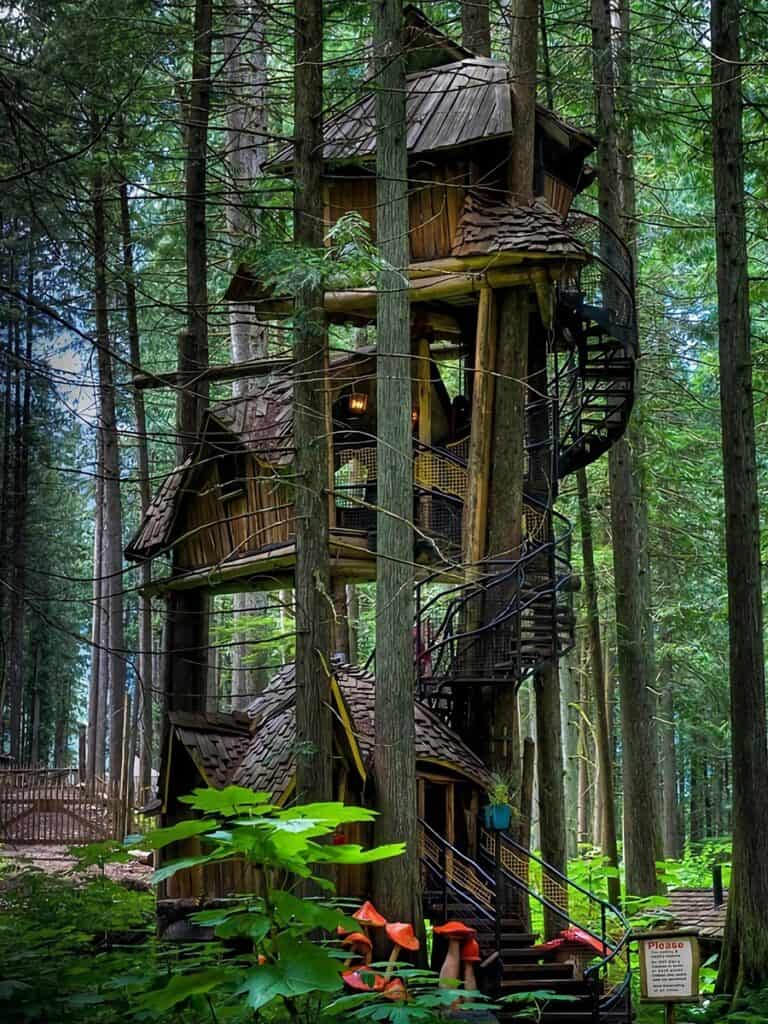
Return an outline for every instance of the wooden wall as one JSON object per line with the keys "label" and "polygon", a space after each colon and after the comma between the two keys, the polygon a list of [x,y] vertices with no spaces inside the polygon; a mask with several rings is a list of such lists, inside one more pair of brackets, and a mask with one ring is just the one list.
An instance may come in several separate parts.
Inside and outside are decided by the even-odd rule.
{"label": "wooden wall", "polygon": [[182,501],[175,535],[181,538],[176,548],[176,564],[181,569],[191,569],[220,563],[227,558],[243,556],[265,546],[289,542],[294,536],[294,512],[292,487],[273,470],[261,465],[249,455],[243,455],[243,486],[240,494],[222,500],[218,466],[211,451]]}
{"label": "wooden wall", "polygon": [[[469,178],[469,168],[465,162],[446,162],[439,163],[419,163],[411,166],[409,189],[410,237],[411,261],[434,259],[449,255],[452,241],[460,217]],[[326,197],[325,216],[328,226],[334,225],[343,214],[356,210],[370,224],[372,236],[375,240],[376,209],[375,178],[360,175],[334,178],[326,182]]]}

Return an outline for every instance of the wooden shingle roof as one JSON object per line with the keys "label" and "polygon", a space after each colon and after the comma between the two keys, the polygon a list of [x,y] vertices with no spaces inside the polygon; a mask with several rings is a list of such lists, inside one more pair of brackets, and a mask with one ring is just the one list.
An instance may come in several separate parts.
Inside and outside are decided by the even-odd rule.
{"label": "wooden shingle roof", "polygon": [[565,226],[561,216],[545,203],[539,201],[523,205],[517,205],[496,199],[491,203],[484,200],[481,195],[470,192],[467,196],[451,247],[451,256],[477,256],[516,251],[527,253],[545,254],[552,257],[586,257],[586,251]]}
{"label": "wooden shingle roof", "polygon": [[[406,122],[408,154],[416,155],[468,146],[479,141],[512,136],[514,132],[510,70],[506,62],[480,57],[470,57],[439,67],[433,67],[407,76]],[[375,155],[375,94],[369,93],[347,108],[327,118],[324,127],[323,160],[330,163],[367,161]],[[564,121],[547,108],[537,105],[537,122],[541,130],[569,146],[580,147],[587,153],[595,148],[594,137]],[[293,159],[293,144],[283,148],[266,166],[274,172],[289,170]]]}
{"label": "wooden shingle roof", "polygon": [[151,502],[136,532],[126,547],[125,554],[128,559],[139,560],[152,557],[167,546],[177,512],[179,499],[189,477],[192,461],[191,455],[166,477]]}
{"label": "wooden shingle roof", "polygon": [[[239,444],[263,463],[275,469],[283,469],[293,461],[293,375],[286,373],[261,382],[257,391],[218,403],[206,412],[201,432],[202,438],[223,431],[231,435]],[[180,466],[175,468],[160,486],[138,528],[125,550],[126,557],[136,561],[152,557],[169,548],[173,538],[173,530],[180,501],[189,488],[195,471],[195,458],[191,456]],[[353,381],[375,374],[375,354],[372,348],[337,355],[331,362],[329,374],[333,389],[340,389]]]}
{"label": "wooden shingle roof", "polygon": [[[287,665],[280,670],[247,710],[247,715],[171,715],[171,721],[177,738],[187,749],[212,786],[222,786],[232,783],[271,793],[275,800],[282,800],[292,788],[295,771],[295,688],[294,665]],[[372,765],[374,744],[375,680],[371,674],[355,666],[335,666],[336,696],[335,719],[337,730],[345,735],[355,761],[365,773]],[[480,758],[428,708],[415,703],[416,756],[418,763],[434,765],[485,786],[488,781],[488,772]]]}
{"label": "wooden shingle roof", "polygon": [[[295,716],[294,712],[295,692],[293,665],[286,665],[247,710],[252,720],[252,740],[247,753],[235,774],[235,782],[255,788],[275,791],[282,779],[286,789],[294,775]],[[423,705],[415,703],[416,749],[417,761],[436,764],[481,784],[487,783],[487,771],[481,760],[435,715]],[[366,771],[371,767],[373,756],[375,720],[375,680],[373,675],[355,666],[344,665],[336,668],[334,672],[344,706],[336,710],[339,723],[346,710],[354,741]]]}
{"label": "wooden shingle roof", "polygon": [[212,786],[218,788],[225,786],[246,752],[250,741],[249,723],[246,715],[239,713],[225,714],[208,712],[204,713],[170,712],[169,720],[177,738],[189,752],[204,779]]}

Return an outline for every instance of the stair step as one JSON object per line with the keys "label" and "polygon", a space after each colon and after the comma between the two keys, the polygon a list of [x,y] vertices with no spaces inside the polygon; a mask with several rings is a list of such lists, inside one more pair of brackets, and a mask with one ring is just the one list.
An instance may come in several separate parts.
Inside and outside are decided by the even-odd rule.
{"label": "stair step", "polygon": [[537,933],[523,932],[515,932],[502,935],[501,940],[502,949],[531,947],[535,946],[538,935]]}
{"label": "stair step", "polygon": [[502,989],[506,992],[521,992],[542,989],[550,990],[557,994],[564,994],[591,997],[591,992],[589,984],[583,980],[573,978],[551,977],[540,975],[531,980],[523,978],[503,978],[502,983]]}
{"label": "stair step", "polygon": [[572,963],[561,963],[556,961],[541,964],[521,963],[504,963],[503,973],[505,977],[511,980],[532,981],[538,982],[542,978],[574,979],[574,967]]}
{"label": "stair step", "polygon": [[533,946],[535,947],[518,948],[514,948],[503,950],[504,965],[515,963],[528,965],[540,962],[550,962],[555,961],[556,955],[556,951],[551,949]]}

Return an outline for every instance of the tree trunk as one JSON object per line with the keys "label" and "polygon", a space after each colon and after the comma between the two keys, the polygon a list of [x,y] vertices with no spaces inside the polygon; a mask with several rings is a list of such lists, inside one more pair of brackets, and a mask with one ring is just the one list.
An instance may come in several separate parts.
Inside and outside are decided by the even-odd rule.
{"label": "tree trunk", "polygon": [[[332,614],[329,557],[329,506],[328,501],[330,454],[327,366],[328,356],[322,285],[304,284],[297,295],[294,334],[295,361],[300,370],[294,377],[294,407],[296,546],[296,657],[297,799],[301,802],[332,798],[332,731],[329,682]],[[294,240],[299,248],[318,250],[323,246],[322,154],[323,106],[322,73],[323,21],[322,0],[299,0],[296,6],[294,140]]]}
{"label": "tree trunk", "polygon": [[[563,874],[567,874],[567,861],[560,709],[559,694],[554,667],[548,666],[535,674],[536,704],[536,732],[537,768],[539,783],[539,812],[541,839],[541,853],[543,860]],[[544,928],[546,940],[554,938],[562,928],[567,927],[567,919],[546,907],[544,911]],[[566,902],[561,908],[567,912],[567,895],[563,895]]]}
{"label": "tree trunk", "polygon": [[87,749],[87,779],[92,786],[97,775],[103,776],[105,751],[105,722],[100,719],[100,688],[107,683],[100,678],[101,655],[102,593],[103,464],[101,438],[101,431],[97,431],[96,449],[96,474],[94,504],[94,535],[93,554],[92,613],[89,682]]}
{"label": "tree trunk", "polygon": [[578,683],[572,662],[572,656],[569,655],[559,661],[562,738],[564,765],[564,785],[566,820],[567,852],[570,860],[578,855],[578,834],[577,817],[578,795],[578,713],[574,705],[578,704]]}
{"label": "tree trunk", "polygon": [[[248,0],[227,0],[224,36],[227,129],[226,136],[226,158],[229,180],[225,211],[228,231],[232,242],[233,262],[237,262],[239,247],[253,245],[259,238],[259,216],[249,210],[245,193],[260,176],[262,165],[266,157],[266,45],[262,4]],[[258,673],[248,658],[248,618],[262,614],[268,598],[265,593],[253,591],[233,594],[233,620],[235,625],[242,621],[243,627],[235,630],[231,650],[232,672],[232,707],[245,708],[260,688]],[[257,320],[252,303],[229,303],[231,353],[234,363],[267,356],[267,331]],[[247,394],[250,383],[246,377],[233,382],[234,397]]]}
{"label": "tree trunk", "polygon": [[712,129],[716,230],[720,385],[729,625],[733,814],[732,876],[724,945],[718,980],[718,990],[737,993],[742,985],[758,988],[768,982],[768,929],[765,918],[768,901],[768,778],[759,505],[756,463],[744,177],[740,29],[740,6],[736,0],[713,0],[711,11],[712,95]]}
{"label": "tree trunk", "polygon": [[[586,470],[582,467],[577,472],[579,511],[589,649],[590,673],[594,711],[596,748],[601,815],[600,828],[600,840],[608,866],[618,869],[618,857],[613,778],[613,767],[611,755],[605,683],[603,672],[603,656],[598,603],[597,580],[595,567],[591,517]],[[609,902],[617,906],[620,899],[620,885],[618,877],[609,877],[607,881]]]}
{"label": "tree trunk", "polygon": [[107,651],[110,689],[109,753],[110,775],[113,780],[119,779],[122,762],[123,714],[125,691],[125,662],[123,616],[122,510],[121,505],[119,440],[108,315],[106,227],[105,222],[105,188],[102,176],[99,172],[94,177],[92,193],[94,280],[94,299],[99,378],[100,425],[103,450],[103,496],[104,518],[102,526],[102,586],[107,628],[101,642]]}
{"label": "tree trunk", "polygon": [[[192,79],[188,104],[184,105],[186,128],[185,186],[185,229],[187,304],[187,325],[178,337],[177,366],[178,371],[200,371],[208,366],[208,320],[206,192],[206,156],[211,84],[210,76],[212,21],[212,0],[195,0],[193,30]],[[208,597],[202,590],[169,593],[165,640],[167,647],[164,663],[164,694],[167,710],[204,711],[207,691]],[[208,384],[203,380],[178,391],[176,401],[177,459],[180,464],[195,452],[200,421],[208,400]]]}
{"label": "tree trunk", "polygon": [[[141,723],[140,770],[140,783],[144,796],[148,797],[151,780],[153,745],[153,687],[152,614],[151,599],[147,593],[152,577],[151,561],[144,561],[139,567],[138,622],[137,696],[135,707]],[[125,297],[130,359],[135,373],[141,368],[141,352],[137,311],[131,222],[127,181],[120,183],[120,214],[125,285]],[[151,495],[146,416],[143,391],[133,388],[134,415],[136,423],[136,459],[141,515],[145,516],[151,501]]]}
{"label": "tree trunk", "polygon": [[463,45],[477,56],[491,57],[491,40],[490,13],[488,0],[462,0],[461,7],[461,18],[462,40]]}
{"label": "tree trunk", "polygon": [[[658,887],[655,864],[661,855],[658,798],[660,785],[655,727],[655,697],[652,690],[651,629],[645,600],[647,593],[641,570],[648,562],[645,547],[640,544],[644,521],[633,449],[624,437],[609,450],[609,466],[614,562],[617,638],[622,717],[624,789],[624,847],[627,893],[637,896],[654,894]],[[600,241],[604,259],[612,265],[616,246],[614,238],[622,235],[618,136],[617,131],[615,58],[609,0],[592,0],[593,72],[597,112],[599,145],[599,210],[605,227]],[[603,289],[607,304],[618,307],[610,275],[606,277]]]}
{"label": "tree trunk", "polygon": [[15,323],[14,342],[17,369],[15,377],[13,463],[14,467],[13,510],[11,526],[12,561],[9,637],[9,675],[8,686],[10,711],[9,718],[11,755],[20,763],[23,757],[22,734],[23,699],[25,675],[26,572],[26,548],[29,454],[30,386],[29,373],[23,372],[20,323]]}
{"label": "tree trunk", "polygon": [[674,714],[674,701],[671,683],[667,680],[663,685],[661,700],[661,769],[663,788],[663,845],[665,858],[676,859],[681,855],[678,826],[677,777]]}
{"label": "tree trunk", "polygon": [[412,460],[410,307],[404,277],[409,261],[408,171],[406,146],[405,63],[401,46],[402,0],[377,0],[373,3],[376,112],[377,231],[379,254],[386,269],[379,272],[377,308],[377,462],[376,696],[375,717],[376,739],[374,758],[378,811],[375,834],[379,842],[404,841],[407,847],[404,857],[379,863],[374,873],[374,900],[389,920],[421,922],[419,873],[414,712],[415,680],[413,637],[413,599]]}

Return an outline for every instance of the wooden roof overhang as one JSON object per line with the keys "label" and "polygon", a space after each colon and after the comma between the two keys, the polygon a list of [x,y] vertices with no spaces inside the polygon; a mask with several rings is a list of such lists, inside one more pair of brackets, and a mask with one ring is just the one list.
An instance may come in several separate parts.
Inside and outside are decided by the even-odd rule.
{"label": "wooden roof overhang", "polygon": [[[407,149],[410,157],[462,149],[490,140],[514,137],[513,99],[515,90],[508,63],[490,58],[471,56],[454,62],[424,69],[407,75],[406,96]],[[374,161],[376,148],[375,93],[371,91],[341,111],[327,114],[324,124],[323,160],[326,165],[365,164]],[[596,149],[597,142],[594,136],[569,123],[544,106],[537,104],[536,127],[545,137],[580,161]],[[281,149],[265,166],[266,172],[284,176],[292,175],[293,143]]]}
{"label": "wooden roof overhang", "polygon": [[[172,712],[168,719],[169,731],[164,749],[163,779],[164,809],[168,806],[174,745],[179,744],[186,751],[206,784],[219,788],[232,784],[270,792],[277,803],[284,803],[293,792],[295,771],[295,699],[294,666],[290,664],[280,669],[245,712],[222,713],[214,712]],[[329,679],[334,712],[334,744],[362,783],[366,781],[373,758],[375,719],[375,680],[372,674],[356,666],[334,664]],[[428,708],[416,702],[414,708],[417,768],[424,776],[433,777],[436,767],[441,778],[464,779],[479,787],[486,787],[489,773],[480,758]]]}
{"label": "wooden roof overhang", "polygon": [[[496,248],[505,244],[502,217],[480,217],[470,226],[465,218],[463,238],[458,246],[459,254],[441,259],[413,263],[408,267],[409,297],[413,312],[431,327],[433,336],[437,338],[453,337],[459,330],[461,307],[474,306],[483,288],[501,289],[528,286],[539,290],[566,279],[591,257],[561,225],[548,224],[552,235],[536,239],[534,226],[529,229],[530,243],[524,242],[520,248]],[[253,302],[258,315],[266,319],[288,317],[295,311],[293,298],[277,295],[269,288],[263,286],[248,267],[241,265],[223,297],[228,301]],[[369,323],[375,321],[378,292],[374,286],[324,292],[324,307],[331,321],[349,323]]]}

